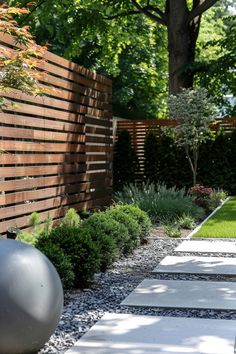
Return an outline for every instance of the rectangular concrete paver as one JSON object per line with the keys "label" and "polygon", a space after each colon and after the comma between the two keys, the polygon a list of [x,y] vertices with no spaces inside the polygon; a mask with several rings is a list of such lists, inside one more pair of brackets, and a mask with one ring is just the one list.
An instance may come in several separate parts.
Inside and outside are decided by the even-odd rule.
{"label": "rectangular concrete paver", "polygon": [[236,258],[222,257],[208,257],[186,256],[166,256],[160,263],[153,271],[153,273],[174,273],[197,274],[202,274],[217,275],[215,274],[224,275],[236,275]]}
{"label": "rectangular concrete paver", "polygon": [[181,354],[185,353],[198,354],[234,354],[234,350],[236,329],[236,321],[232,320],[201,319],[146,316],[140,316],[128,314],[111,314],[106,315],[81,338],[66,354]]}
{"label": "rectangular concrete paver", "polygon": [[131,306],[156,307],[179,308],[190,308],[228,310],[236,310],[236,283],[234,282],[193,281],[169,280],[146,279],[140,283],[140,284],[122,303],[122,305]]}
{"label": "rectangular concrete paver", "polygon": [[185,241],[180,244],[175,250],[177,252],[193,252],[212,253],[236,253],[236,242],[222,241],[198,241],[192,240],[190,241]]}

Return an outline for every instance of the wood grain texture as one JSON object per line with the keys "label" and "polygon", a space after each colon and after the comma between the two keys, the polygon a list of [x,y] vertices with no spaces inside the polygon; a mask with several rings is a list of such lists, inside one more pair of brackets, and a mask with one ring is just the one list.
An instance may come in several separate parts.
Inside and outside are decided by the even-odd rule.
{"label": "wood grain texture", "polygon": [[[66,213],[71,206],[77,210],[90,209],[90,208],[102,206],[111,204],[111,198],[112,197],[108,196],[100,198],[92,199],[76,203],[71,205],[65,206],[58,208],[51,209],[44,212],[40,212],[40,219],[42,222],[44,221],[49,217],[53,219],[54,220],[58,220],[62,218]],[[7,228],[12,226],[26,229],[29,224],[29,215],[25,216],[17,217],[16,218],[2,222],[0,222],[0,232],[3,236],[6,232]]]}
{"label": "wood grain texture", "polygon": [[[17,90],[12,90],[7,93],[0,92],[0,95],[15,103],[0,111],[0,233],[5,234],[8,226],[16,226],[27,230],[29,215],[34,211],[38,211],[43,222],[49,214],[55,221],[60,219],[71,206],[81,209],[93,207],[103,203],[110,203],[112,179],[111,167],[112,155],[112,81],[105,77],[46,51],[45,56],[46,61],[39,64],[38,68],[41,72],[40,81],[43,87],[50,88],[50,93],[44,96],[33,96],[27,95]],[[18,45],[9,34],[0,37],[0,47],[5,45],[13,52]]]}
{"label": "wood grain texture", "polygon": [[27,190],[60,185],[77,183],[81,182],[94,182],[99,183],[102,181],[107,181],[111,179],[111,175],[109,171],[97,173],[84,173],[72,175],[50,176],[33,178],[27,177],[23,179],[1,180],[0,181],[0,190],[3,192],[9,192],[23,190]]}

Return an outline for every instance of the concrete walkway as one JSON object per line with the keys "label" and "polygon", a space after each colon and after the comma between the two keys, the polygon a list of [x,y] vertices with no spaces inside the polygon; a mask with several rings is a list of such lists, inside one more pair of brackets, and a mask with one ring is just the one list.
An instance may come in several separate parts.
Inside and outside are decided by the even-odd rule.
{"label": "concrete walkway", "polygon": [[[181,354],[185,353],[202,354],[235,354],[236,321],[232,320],[146,316],[140,316],[128,314],[107,314],[80,339],[66,354]],[[184,308],[224,310],[236,310],[236,282],[221,281],[175,280],[144,279],[139,285],[121,304],[127,306]],[[205,257],[183,256],[167,257],[153,270],[154,273],[187,274],[236,275],[236,262],[234,257]],[[178,252],[227,253],[236,253],[236,243],[225,241],[185,241],[174,251]]]}

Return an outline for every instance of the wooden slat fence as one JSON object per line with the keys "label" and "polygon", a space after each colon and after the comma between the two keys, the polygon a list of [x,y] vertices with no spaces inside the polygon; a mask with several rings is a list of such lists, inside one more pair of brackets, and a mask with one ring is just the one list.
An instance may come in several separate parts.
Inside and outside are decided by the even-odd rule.
{"label": "wooden slat fence", "polygon": [[[132,145],[138,159],[139,165],[139,171],[136,172],[136,180],[138,181],[142,180],[143,175],[144,171],[144,144],[147,133],[151,130],[155,132],[156,136],[159,137],[161,133],[164,128],[173,127],[176,125],[176,121],[168,119],[162,120],[152,119],[154,120],[117,120],[117,133],[122,130],[128,130],[130,133],[132,141]],[[217,131],[222,128],[226,133],[232,132],[236,127],[236,118],[218,118],[216,124],[212,125],[212,130]]]}
{"label": "wooden slat fence", "polygon": [[[55,221],[65,215],[69,207],[74,207],[78,209],[98,207],[110,202],[111,194],[112,131],[112,108],[111,104],[112,90],[112,81],[106,78],[47,51],[45,55],[46,62],[39,66],[38,70],[43,70],[42,84],[49,86],[53,89],[49,96],[33,97],[16,90],[3,95],[17,104],[13,106],[8,106],[0,115],[0,233],[4,235],[9,227],[27,228],[29,216],[33,211],[39,212],[43,222],[49,215]],[[14,48],[15,43],[13,37],[6,35],[0,35],[0,46]]]}

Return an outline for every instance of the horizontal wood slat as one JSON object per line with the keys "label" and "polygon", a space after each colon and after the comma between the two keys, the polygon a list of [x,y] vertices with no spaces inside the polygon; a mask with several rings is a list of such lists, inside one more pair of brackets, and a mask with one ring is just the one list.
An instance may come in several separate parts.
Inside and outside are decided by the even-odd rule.
{"label": "horizontal wood slat", "polygon": [[46,131],[30,129],[17,128],[7,127],[1,127],[1,137],[11,138],[24,139],[43,140],[56,141],[60,141],[64,142],[64,141],[80,143],[84,143],[85,141],[85,136],[79,133],[79,134],[66,133]]}
{"label": "horizontal wood slat", "polygon": [[111,155],[89,155],[85,156],[84,154],[51,154],[47,153],[39,154],[31,154],[25,153],[21,154],[7,153],[0,153],[0,165],[5,165],[28,164],[40,164],[63,163],[68,163],[77,162],[79,163],[93,161],[103,161],[107,159],[111,160]]}
{"label": "horizontal wood slat", "polygon": [[85,174],[65,175],[59,176],[45,177],[31,178],[27,177],[24,179],[6,180],[0,181],[0,190],[3,192],[15,191],[20,190],[25,190],[53,186],[67,184],[71,184],[81,182],[92,182],[92,181],[100,183],[100,181],[106,181],[110,180],[111,176],[107,171],[100,173],[89,173]]}
{"label": "horizontal wood slat", "polygon": [[[111,202],[111,198],[108,196],[105,197],[87,200],[88,201],[83,201],[75,204],[52,209],[40,213],[40,221],[44,221],[49,217],[53,219],[53,220],[62,218],[66,213],[70,207],[72,207],[78,210],[88,209],[105,205],[107,205]],[[0,233],[4,234],[6,231],[8,227],[14,226],[20,228],[24,227],[29,225],[29,216],[27,215],[28,216],[19,217],[9,220],[3,221],[5,222],[0,222]]]}
{"label": "horizontal wood slat", "polygon": [[[9,226],[16,226],[24,229],[29,226],[29,214],[34,211],[39,212],[42,222],[46,219],[48,214],[56,221],[65,215],[66,210],[71,206],[79,209],[96,206],[100,203],[110,203],[111,197],[112,174],[111,170],[113,134],[112,129],[112,81],[105,77],[46,51],[45,56],[46,61],[39,64],[38,68],[41,72],[40,80],[42,85],[50,89],[50,93],[44,96],[33,96],[27,95],[17,90],[12,90],[7,93],[0,92],[0,96],[5,96],[8,100],[14,102],[14,105],[8,105],[0,114],[0,233],[5,234]],[[0,47],[7,47],[10,51],[14,52],[16,45],[13,37],[8,34],[0,37]]]}
{"label": "horizontal wood slat", "polygon": [[83,122],[82,118],[81,120],[82,125],[77,123],[77,122],[72,123],[53,120],[42,118],[33,117],[20,115],[19,114],[1,113],[0,111],[0,122],[1,124],[18,126],[29,127],[35,127],[50,130],[65,131],[69,132],[78,133],[84,133],[85,129]]}
{"label": "horizontal wood slat", "polygon": [[[37,190],[27,191],[12,193],[4,194],[0,195],[0,205],[13,204],[19,203],[32,200],[42,199],[46,199],[52,197],[68,194],[88,191],[90,189],[96,189],[98,184],[94,182],[66,185],[64,185],[53,187]],[[99,189],[109,187],[109,183],[103,180],[103,184],[99,184]]]}
{"label": "horizontal wood slat", "polygon": [[18,176],[16,177],[31,176],[46,175],[61,174],[74,173],[85,172],[86,167],[85,164],[68,164],[64,165],[53,165],[26,167],[0,167],[0,176],[3,177],[13,177]]}
{"label": "horizontal wood slat", "polygon": [[37,142],[30,142],[11,140],[0,140],[0,150],[5,151],[24,151],[33,152],[31,151],[40,152],[62,152],[69,153],[75,152],[73,153],[80,152],[84,152],[85,150],[85,146],[81,144],[75,144],[59,143]]}
{"label": "horizontal wood slat", "polygon": [[102,191],[103,192],[83,193],[79,193],[67,196],[62,196],[53,198],[49,198],[45,200],[33,202],[31,203],[21,204],[2,208],[1,213],[1,218],[8,218],[12,217],[12,210],[14,210],[14,217],[20,215],[29,214],[35,211],[38,212],[40,211],[49,209],[66,205],[84,201],[101,196],[105,193]]}
{"label": "horizontal wood slat", "polygon": [[[7,112],[12,112],[23,113],[31,115],[35,115],[48,118],[55,118],[59,120],[63,120],[75,122],[80,122],[79,118],[83,118],[77,114],[86,114],[91,115],[96,117],[109,118],[110,114],[109,112],[100,110],[95,108],[88,107],[81,105],[77,105],[77,110],[68,111],[58,110],[50,108],[43,106],[36,106],[31,104],[27,104],[20,102],[15,101],[17,104],[13,106],[9,106],[3,110]],[[33,99],[31,102],[33,103]]]}
{"label": "horizontal wood slat", "polygon": [[[77,111],[77,107],[78,103],[83,105],[105,110],[111,109],[111,106],[104,103],[85,96],[78,95],[74,97],[70,97],[73,101],[63,101],[62,93],[58,92],[58,97],[61,99],[57,99],[45,96],[42,97],[38,96],[36,97],[25,94],[18,90],[13,90],[10,92],[0,92],[1,95],[7,98],[12,98],[10,99],[25,101],[44,106],[52,107],[57,109],[71,111]],[[68,93],[66,98],[70,98]],[[56,91],[51,94],[57,93],[57,89]]]}

